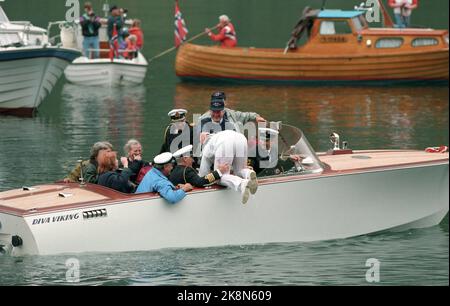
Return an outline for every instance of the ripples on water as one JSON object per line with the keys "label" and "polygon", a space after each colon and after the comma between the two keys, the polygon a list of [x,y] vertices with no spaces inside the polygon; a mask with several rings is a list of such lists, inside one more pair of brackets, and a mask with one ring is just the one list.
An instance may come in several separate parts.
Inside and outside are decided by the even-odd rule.
{"label": "ripples on water", "polygon": [[[256,245],[193,249],[169,249],[157,251],[108,254],[92,254],[49,256],[39,256],[16,258],[0,255],[0,285],[129,285],[133,286],[146,285],[201,285],[238,286],[257,285],[367,285],[365,278],[368,267],[365,266],[367,258],[377,258],[380,262],[380,285],[448,285],[449,271],[448,252],[443,252],[448,246],[448,216],[441,225],[432,228],[396,233],[389,233],[323,242]],[[80,284],[67,283],[65,277],[67,270],[65,263],[68,258],[77,258],[80,263]]]}

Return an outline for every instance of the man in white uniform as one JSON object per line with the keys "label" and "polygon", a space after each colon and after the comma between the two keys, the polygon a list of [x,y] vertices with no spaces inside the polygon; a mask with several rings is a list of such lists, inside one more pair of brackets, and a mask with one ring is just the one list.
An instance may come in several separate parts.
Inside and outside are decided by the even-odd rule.
{"label": "man in white uniform", "polygon": [[199,175],[204,176],[210,173],[212,165],[216,171],[222,165],[228,165],[233,171],[233,175],[229,173],[223,173],[219,182],[219,184],[233,189],[242,193],[242,203],[245,204],[248,200],[250,194],[255,194],[257,190],[258,186],[255,172],[247,168],[248,151],[247,140],[243,134],[230,130],[226,130],[215,134],[209,135],[203,147]]}

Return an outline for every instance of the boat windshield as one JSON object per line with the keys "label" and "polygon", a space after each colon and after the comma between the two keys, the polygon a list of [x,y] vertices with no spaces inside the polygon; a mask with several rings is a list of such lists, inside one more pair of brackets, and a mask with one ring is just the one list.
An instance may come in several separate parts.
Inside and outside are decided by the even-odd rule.
{"label": "boat windshield", "polygon": [[[277,151],[278,159],[276,166],[273,164],[258,174],[258,176],[301,175],[319,173],[323,172],[323,166],[307,139],[301,130],[291,125],[283,124],[280,121],[278,128],[278,146],[275,151]],[[273,166],[277,168],[274,170]]]}
{"label": "boat windshield", "polygon": [[6,14],[0,5],[0,23],[9,23],[9,20]]}

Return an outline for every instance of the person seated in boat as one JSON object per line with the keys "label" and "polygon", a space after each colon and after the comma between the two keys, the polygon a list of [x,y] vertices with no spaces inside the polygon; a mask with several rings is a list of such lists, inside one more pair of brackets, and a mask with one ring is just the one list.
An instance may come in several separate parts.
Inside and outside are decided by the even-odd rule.
{"label": "person seated in boat", "polygon": [[220,42],[221,47],[226,47],[231,48],[237,46],[237,39],[236,32],[234,26],[227,15],[221,15],[219,18],[219,23],[216,27],[218,28],[219,32],[218,34],[214,34],[209,28],[205,28],[205,33],[209,36],[211,40],[215,41]]}
{"label": "person seated in boat", "polygon": [[115,25],[117,33],[121,33],[123,27],[125,23],[125,19],[119,7],[115,5],[113,5],[110,9],[110,15],[108,18],[107,25],[107,29],[109,41],[113,38],[114,26]]}
{"label": "person seated in boat", "polygon": [[184,184],[188,183],[195,187],[204,187],[211,184],[221,179],[223,173],[227,173],[230,170],[228,165],[218,165],[218,169],[211,172],[204,176],[199,176],[197,171],[193,167],[194,162],[193,153],[193,146],[189,145],[179,150],[173,154],[177,161],[177,166],[173,170],[170,175],[169,180],[175,185]]}
{"label": "person seated in boat", "polygon": [[132,173],[130,177],[130,181],[137,185],[141,182],[138,178],[141,171],[142,170],[147,167],[148,172],[151,167],[150,163],[144,160],[142,156],[142,145],[138,140],[134,139],[130,139],[124,146],[124,153],[125,151],[128,167]]}
{"label": "person seated in boat", "polygon": [[230,171],[224,171],[218,184],[231,188],[241,193],[243,205],[248,201],[250,194],[255,194],[258,188],[258,184],[255,172],[247,167],[248,151],[247,140],[243,134],[231,130],[227,130],[207,136],[202,143],[203,144],[202,157],[200,167],[199,176],[204,177],[210,173],[211,169],[218,170],[220,166],[227,166],[234,171],[232,175]]}
{"label": "person seated in boat", "polygon": [[136,187],[130,180],[130,178],[133,173],[128,167],[128,159],[124,157],[121,160],[122,166],[123,168],[119,169],[119,161],[118,163],[116,152],[110,151],[100,151],[98,158],[98,185],[104,186],[118,191],[124,193],[133,193]]}
{"label": "person seated in boat", "polygon": [[175,187],[169,180],[168,178],[173,169],[175,161],[173,155],[169,152],[165,152],[155,157],[153,163],[153,168],[147,173],[142,181],[139,185],[136,191],[137,194],[151,192],[156,192],[170,203],[174,204],[180,201],[185,197],[187,192],[191,191],[194,187],[190,184],[181,184]]}
{"label": "person seated in boat", "polygon": [[288,156],[280,156],[281,152],[278,151],[278,139],[279,133],[277,130],[270,128],[258,128],[258,137],[249,139],[249,156],[247,165],[253,169],[259,177],[262,176],[269,176],[282,174],[284,172],[293,168],[296,162],[301,162],[301,157],[293,153]]}
{"label": "person seated in boat", "polygon": [[418,0],[389,0],[389,6],[394,9],[395,23],[395,27],[400,28],[406,28],[410,26],[410,22],[412,11],[418,7]]}
{"label": "person seated in boat", "polygon": [[136,44],[137,50],[140,51],[143,49],[144,41],[144,35],[141,26],[141,20],[137,19],[134,19],[132,26],[129,30],[130,35],[135,35],[137,39]]}
{"label": "person seated in boat", "polygon": [[174,109],[168,112],[171,122],[166,128],[164,132],[163,141],[160,151],[160,153],[169,152],[173,153],[182,148],[190,144],[193,144],[193,125],[188,122],[186,117],[187,115],[187,110],[183,109]]}
{"label": "person seated in boat", "polygon": [[[93,10],[91,2],[85,2],[84,7],[85,12],[80,18],[80,25],[82,30],[83,40],[83,53],[85,57],[97,59],[99,56],[100,43],[99,40],[99,31],[101,24],[100,17],[96,16]],[[89,50],[92,49],[93,51]]]}
{"label": "person seated in boat", "polygon": [[81,174],[83,173],[83,178],[84,182],[91,183],[97,183],[98,177],[97,169],[98,165],[98,157],[100,152],[103,151],[111,152],[113,150],[113,146],[108,142],[102,141],[96,143],[91,147],[90,154],[90,159],[82,161],[80,166],[80,163],[75,167],[63,181],[66,183],[76,183],[80,182],[81,178]]}
{"label": "person seated in boat", "polygon": [[128,35],[125,39],[124,43],[125,42],[123,51],[122,56],[126,59],[132,60],[133,59],[137,57],[137,50],[138,52],[137,45],[137,37],[134,35]]}
{"label": "person seated in boat", "polygon": [[266,120],[258,114],[253,112],[242,112],[229,109],[225,107],[226,101],[226,96],[224,92],[216,92],[211,95],[210,111],[205,113],[199,118],[199,122],[197,125],[197,133],[207,133],[211,134],[215,132],[227,130],[233,130],[242,133],[244,125],[252,121],[257,122],[265,122]]}

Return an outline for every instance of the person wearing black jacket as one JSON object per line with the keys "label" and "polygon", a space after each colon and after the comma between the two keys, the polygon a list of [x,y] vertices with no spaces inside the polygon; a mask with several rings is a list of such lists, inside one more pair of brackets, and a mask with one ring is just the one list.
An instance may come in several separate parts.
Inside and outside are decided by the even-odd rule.
{"label": "person wearing black jacket", "polygon": [[98,163],[98,170],[99,174],[98,179],[98,184],[115,190],[124,193],[133,193],[135,189],[135,185],[130,182],[130,176],[132,175],[132,171],[128,167],[128,162],[127,158],[121,158],[121,162],[123,166],[123,170],[118,168],[118,161],[116,156],[116,152],[109,152],[103,151],[99,154]]}
{"label": "person wearing black jacket", "polygon": [[[99,40],[99,30],[101,26],[100,17],[96,16],[92,8],[92,4],[90,2],[86,2],[84,6],[85,12],[80,18],[80,25],[82,29],[83,41],[83,53],[85,57],[92,58],[98,58],[99,56],[100,43]],[[92,57],[90,56],[92,53]]]}
{"label": "person wearing black jacket", "polygon": [[197,171],[193,167],[194,160],[192,156],[192,145],[190,145],[185,147],[174,153],[174,155],[177,159],[177,165],[172,171],[170,175],[169,180],[176,186],[180,184],[186,184],[188,183],[195,187],[201,188],[211,184],[217,181],[222,177],[222,173],[227,173],[229,170],[229,166],[225,165],[219,165],[218,169],[210,173],[203,177],[199,176]]}

